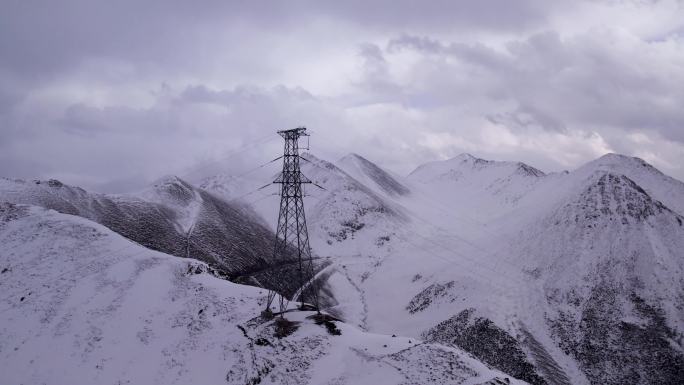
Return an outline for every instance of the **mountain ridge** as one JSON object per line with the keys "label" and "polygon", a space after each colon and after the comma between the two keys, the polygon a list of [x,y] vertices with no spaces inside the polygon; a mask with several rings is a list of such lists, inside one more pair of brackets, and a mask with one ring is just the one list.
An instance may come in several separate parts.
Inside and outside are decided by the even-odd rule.
{"label": "mountain ridge", "polygon": [[191,257],[208,263],[229,277],[243,276],[245,272],[262,270],[271,263],[273,234],[249,207],[228,203],[174,176],[162,178],[140,193],[113,195],[90,193],[82,189],[69,186],[57,181],[41,182],[10,181],[6,179],[0,185],[0,201],[21,204],[33,204],[93,220],[146,247],[181,257]]}
{"label": "mountain ridge", "polygon": [[[610,153],[569,172],[546,174],[524,163],[488,161],[465,153],[449,160],[421,165],[407,178],[398,177],[357,154],[346,155],[337,164],[303,153],[302,172],[325,189],[307,185],[305,198],[311,245],[323,262],[319,276],[325,305],[332,314],[367,331],[405,335],[414,338],[433,335],[446,345],[458,346],[511,375],[523,375],[535,384],[569,378],[573,384],[649,384],[649,380],[665,383],[679,377],[684,313],[683,284],[684,218],[679,211],[684,200],[684,185],[640,159]],[[261,221],[273,224],[277,198],[265,202],[261,196],[237,200],[249,190],[243,185],[257,181],[223,175],[207,179],[209,193],[171,177],[162,178],[137,197],[169,213],[178,232],[187,235],[197,215],[192,204],[235,200],[237,210],[271,216]],[[393,194],[376,181],[389,177],[410,191],[406,194]],[[489,348],[504,343],[517,358],[512,362]],[[66,205],[86,192],[76,189],[56,200]],[[664,357],[661,363],[647,361],[650,356]],[[40,182],[57,189],[61,182]]]}
{"label": "mountain ridge", "polygon": [[[0,381],[4,383],[84,383],[206,384],[222,382],[231,385],[303,382],[347,385],[374,384],[380,375],[388,385],[435,382],[482,383],[507,377],[458,349],[414,341],[409,338],[368,333],[338,321],[318,324],[312,311],[290,311],[285,315],[293,330],[282,336],[280,318],[267,319],[257,316],[263,308],[263,290],[218,279],[210,274],[206,264],[149,250],[129,241],[105,227],[87,219],[33,206],[0,203],[0,265],[3,269],[0,286],[6,294],[11,287],[11,296],[0,299],[0,366]],[[511,379],[509,384],[522,385],[522,381]],[[328,332],[328,323],[336,333]]]}

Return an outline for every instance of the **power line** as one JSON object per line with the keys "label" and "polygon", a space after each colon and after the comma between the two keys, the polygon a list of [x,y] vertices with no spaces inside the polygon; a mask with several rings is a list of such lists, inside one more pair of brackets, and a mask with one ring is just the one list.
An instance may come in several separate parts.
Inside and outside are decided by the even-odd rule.
{"label": "power line", "polygon": [[[468,240],[445,228],[428,221],[413,212],[413,217],[443,232],[448,236],[452,238],[456,239],[468,245],[474,249],[477,250],[487,256],[493,257],[497,256],[494,253],[486,250],[480,246],[473,242]],[[497,265],[498,267],[498,262],[502,262],[515,269],[519,269],[519,266],[511,263],[505,259],[501,259],[497,258]],[[434,242],[434,239],[429,241]],[[419,236],[421,235],[415,234]]]}
{"label": "power line", "polygon": [[279,157],[255,167],[246,171],[241,174],[234,176],[234,178],[240,178],[245,176],[262,168],[278,160],[283,158],[283,156],[279,156]]}
{"label": "power line", "polygon": [[221,158],[213,160],[203,165],[199,165],[195,166],[186,172],[185,175],[186,177],[190,178],[192,174],[205,170],[212,166],[220,163],[232,158],[234,156],[242,154],[251,149],[259,145],[262,145],[268,143],[277,139],[271,134],[269,134],[247,143],[231,151],[226,154]]}
{"label": "power line", "polygon": [[503,237],[508,239],[508,236],[505,234],[496,234],[487,229],[487,224],[463,213],[456,215],[450,213],[454,208],[445,204],[438,199],[424,199],[423,202],[434,208],[438,209],[441,212],[449,212],[448,218],[453,218],[462,222],[465,223],[469,221],[480,226],[480,229],[486,233],[495,237],[503,236]]}
{"label": "power line", "polygon": [[[402,240],[412,246],[417,250],[426,252],[434,257],[450,264],[456,264],[467,271],[471,274],[480,278],[480,280],[487,282],[488,285],[493,286],[503,291],[510,290],[514,286],[503,285],[498,282],[493,280],[492,277],[484,275],[473,268],[473,264],[481,268],[499,275],[500,273],[493,269],[487,266],[482,264],[475,260],[466,256],[463,254],[452,249],[447,249],[448,252],[458,255],[469,262],[469,264],[465,261],[455,259],[455,258],[442,255],[423,245],[419,245],[411,240],[407,237],[401,235],[395,234]],[[509,275],[507,278],[511,278]]]}
{"label": "power line", "polygon": [[273,194],[267,194],[249,202],[247,203],[251,205],[252,205],[259,202],[264,200],[273,196],[279,196],[279,194],[275,193],[271,193]]}
{"label": "power line", "polygon": [[252,190],[239,196],[232,198],[228,200],[224,200],[224,202],[228,203],[232,203],[236,201],[240,200],[248,196],[264,189],[271,186],[272,184],[270,183],[268,184],[267,184]]}

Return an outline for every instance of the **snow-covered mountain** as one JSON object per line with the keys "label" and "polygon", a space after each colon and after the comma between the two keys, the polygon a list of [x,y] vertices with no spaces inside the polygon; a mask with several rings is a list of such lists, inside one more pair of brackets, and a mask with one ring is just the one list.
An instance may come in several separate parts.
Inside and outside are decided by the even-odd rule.
{"label": "snow-covered mountain", "polygon": [[[334,163],[303,153],[302,172],[319,186],[306,186],[305,206],[312,248],[317,257],[325,311],[366,333],[393,334],[469,352],[474,358],[513,377],[535,384],[670,384],[684,377],[684,296],[684,184],[663,174],[642,160],[610,153],[573,171],[547,174],[525,163],[482,160],[467,154],[420,166],[407,177],[398,176],[353,153]],[[82,200],[107,201],[144,203],[140,213],[167,213],[166,226],[182,240],[190,239],[198,253],[231,250],[237,243],[266,267],[264,271],[245,264],[240,268],[262,279],[287,279],[288,269],[279,270],[273,260],[260,262],[259,256],[270,255],[278,205],[277,186],[256,190],[276,177],[264,168],[261,175],[218,175],[199,182],[201,189],[174,178],[164,178],[136,196],[99,196],[95,199],[81,197],[85,192],[36,193],[33,189],[57,188],[43,182],[28,189],[15,187],[18,182],[4,181],[0,199],[52,207],[104,223],[96,216],[83,215]],[[262,250],[247,241],[252,234],[241,233],[223,243],[210,243],[244,221],[267,231]],[[431,383],[408,378],[404,383]],[[130,238],[126,232],[103,223]]]}
{"label": "snow-covered mountain", "polygon": [[[524,226],[511,250],[515,260],[535,283],[529,287],[543,295],[544,316],[556,343],[567,353],[574,357],[592,383],[623,384],[672,383],[684,373],[684,357],[682,350],[684,317],[684,217],[657,200],[626,175],[617,173],[618,169],[611,167],[608,172],[602,159],[591,163],[568,175],[576,189],[556,202],[554,209]],[[631,175],[640,174],[642,163],[638,162],[638,168],[622,170]],[[684,201],[684,188],[677,193]],[[668,189],[671,198],[677,192]],[[653,185],[654,192],[663,185]],[[661,359],[655,360],[648,359],[655,356]]]}
{"label": "snow-covered mountain", "polygon": [[[307,186],[307,217],[312,246],[316,254],[329,258],[330,264],[320,273],[325,280],[324,289],[328,311],[364,329],[385,333],[406,334],[414,338],[421,338],[423,332],[459,312],[478,306],[478,317],[494,317],[498,314],[481,308],[484,302],[508,302],[507,292],[498,284],[493,294],[490,288],[493,280],[499,280],[498,272],[491,276],[492,260],[473,265],[473,257],[481,257],[482,252],[473,248],[469,240],[445,237],[443,229],[428,223],[434,212],[448,220],[448,210],[432,207],[435,199],[421,185],[391,174],[357,155],[351,154],[340,161],[340,167],[309,154],[303,154],[302,173],[326,190]],[[508,345],[505,349],[488,352],[481,358],[491,365],[509,369],[508,373],[527,380],[534,380],[537,375],[520,347]],[[429,297],[431,290],[444,285],[471,295],[470,300],[453,306],[453,301],[442,304],[435,303],[428,309],[410,313],[407,309],[410,303],[422,300],[432,303]],[[206,180],[202,185],[215,191],[240,191],[235,186],[222,187],[217,181],[235,182],[233,178],[218,176]],[[493,345],[502,343],[506,336],[513,341],[499,326],[489,328],[501,332],[489,342]],[[271,213],[268,222],[275,223],[275,209],[266,210],[257,202],[256,212]],[[506,357],[513,354],[518,358],[507,366],[498,357]],[[500,324],[505,325],[505,317],[500,317]],[[459,286],[452,285],[459,280]]]}
{"label": "snow-covered mountain", "polygon": [[409,180],[429,187],[439,200],[447,199],[461,211],[485,220],[489,220],[491,216],[500,215],[516,205],[519,200],[532,190],[545,178],[545,173],[529,165],[519,162],[494,161],[477,158],[469,154],[463,154],[444,161],[431,162],[420,166],[408,175]]}
{"label": "snow-covered mountain", "polygon": [[352,326],[326,318],[316,319],[313,312],[291,312],[281,319],[266,320],[258,316],[264,301],[264,290],[215,278],[206,264],[149,250],[89,220],[37,207],[2,203],[0,209],[0,289],[4,293],[0,303],[0,384],[219,384],[404,384],[452,383],[467,384],[524,384],[486,366],[461,350],[404,337],[366,333]]}
{"label": "snow-covered mountain", "polygon": [[604,171],[619,175],[624,175],[633,181],[647,192],[651,196],[660,201],[665,205],[679,214],[684,216],[684,183],[666,175],[640,158],[632,157],[616,154],[607,154],[597,159],[588,163],[578,170],[578,172],[590,173],[596,171]]}
{"label": "snow-covered mountain", "polygon": [[[397,227],[407,220],[400,207],[365,185],[332,163],[317,158],[311,154],[305,154],[308,161],[302,167],[302,172],[326,190],[318,189],[314,187],[308,189],[312,201],[309,207],[309,222],[314,230],[312,242],[314,247],[328,253],[359,253],[381,246]],[[399,188],[400,184],[387,184]],[[385,181],[391,180],[388,175]]]}
{"label": "snow-covered mountain", "polygon": [[[253,210],[237,202],[227,202],[172,175],[160,179],[140,193],[125,195],[110,195],[90,193],[80,188],[66,185],[56,180],[44,181],[31,181],[0,179],[0,201],[38,205],[64,213],[76,215],[95,221],[148,248],[178,256],[192,258],[204,261],[233,280],[253,283],[252,276],[261,276],[259,282],[268,287],[277,279],[279,288],[284,283],[289,282],[286,269],[295,260],[273,261],[273,244],[274,234]],[[278,273],[269,271],[274,265],[278,265]],[[291,285],[287,285],[289,291],[297,290]]]}
{"label": "snow-covered mountain", "polygon": [[[320,256],[356,255],[382,246],[397,228],[406,222],[407,218],[401,207],[377,190],[380,185],[369,187],[333,163],[318,158],[312,154],[304,154],[301,164],[301,171],[318,186],[305,185],[305,200],[307,220],[313,251]],[[247,181],[224,175],[217,175],[203,180],[200,184],[204,189],[229,200],[233,200],[245,194],[245,189],[239,186]],[[265,221],[275,228],[277,220],[278,196],[273,196],[271,200],[259,199],[250,205],[265,217]],[[404,194],[408,189],[378,167],[363,159],[373,173],[374,180],[382,182],[384,186],[390,186]],[[276,176],[263,176],[262,181],[274,180]],[[258,184],[250,180],[249,185]],[[367,178],[369,174],[363,173]],[[242,202],[246,200],[236,199]]]}
{"label": "snow-covered mountain", "polygon": [[[518,163],[482,161],[467,155],[421,167],[409,177],[426,187],[444,189],[441,204],[450,205],[450,196],[469,199],[467,204],[478,209],[490,205],[496,206],[495,215],[478,215],[488,243],[479,243],[505,271],[518,298],[516,306],[505,311],[516,326],[509,328],[509,332],[518,334],[522,343],[534,337],[573,384],[585,378],[593,384],[633,384],[676,383],[684,374],[683,336],[684,327],[684,219],[680,213],[684,198],[684,184],[663,174],[642,160],[610,153],[571,172],[547,175]],[[438,287],[437,297],[450,296],[448,288]],[[453,321],[447,325],[464,325],[464,321]],[[453,335],[440,330],[436,335]],[[462,208],[462,202],[451,207]],[[529,346],[532,359],[536,355]],[[651,360],[654,355],[662,359]]]}
{"label": "snow-covered mountain", "polygon": [[[365,185],[341,168],[312,154],[302,154],[301,171],[319,186],[305,185],[305,205],[311,245],[314,254],[326,260],[327,266],[322,273],[324,294],[323,301],[327,306],[327,310],[361,327],[364,323],[365,312],[363,302],[359,297],[358,281],[367,266],[377,265],[393,250],[392,245],[398,240],[397,234],[408,221],[403,209],[383,192]],[[249,200],[240,198],[247,193],[240,183],[253,186],[275,179],[275,175],[261,174],[259,183],[245,178],[238,179],[223,175],[213,176],[202,181],[200,185],[209,191],[226,199]],[[251,204],[274,229],[277,221],[278,197],[265,195],[268,199],[259,198]],[[374,175],[390,176],[375,165],[369,169],[381,170]],[[354,265],[362,271],[350,273]],[[398,182],[391,185],[399,186]]]}
{"label": "snow-covered mountain", "polygon": [[406,195],[410,193],[410,189],[399,181],[398,178],[360,155],[353,153],[342,158],[338,161],[338,165],[351,176],[366,186],[373,188],[376,191],[387,195],[393,197]]}

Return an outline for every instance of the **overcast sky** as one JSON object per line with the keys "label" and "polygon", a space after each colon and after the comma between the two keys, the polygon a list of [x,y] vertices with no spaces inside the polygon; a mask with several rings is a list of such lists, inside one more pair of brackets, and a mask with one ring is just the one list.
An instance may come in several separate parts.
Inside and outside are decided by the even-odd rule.
{"label": "overcast sky", "polygon": [[304,125],[312,131],[311,146],[314,153],[331,161],[353,151],[403,175],[422,163],[467,152],[488,159],[521,160],[546,171],[572,169],[609,151],[638,156],[671,175],[684,180],[684,1],[614,0],[562,1],[538,0],[408,1],[295,1],[65,0],[59,1],[3,0],[0,16],[0,177],[53,178],[99,191],[116,192],[135,190],[166,173],[187,176],[247,169],[280,155],[282,143],[274,131]]}

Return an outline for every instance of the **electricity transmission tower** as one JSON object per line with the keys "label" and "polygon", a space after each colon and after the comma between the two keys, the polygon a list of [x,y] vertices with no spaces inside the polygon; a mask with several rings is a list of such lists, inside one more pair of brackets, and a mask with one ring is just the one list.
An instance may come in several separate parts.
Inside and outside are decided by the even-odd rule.
{"label": "electricity transmission tower", "polygon": [[[308,136],[304,127],[294,129],[278,131],[284,140],[283,168],[281,173],[273,183],[280,184],[280,193],[281,197],[274,252],[274,261],[281,261],[296,250],[297,260],[296,278],[299,289],[299,302],[311,304],[318,310],[318,294],[314,282],[314,268],[311,253],[304,209],[302,184],[313,183],[300,172],[299,137]],[[275,291],[269,291],[266,310],[270,312],[270,306],[276,295]],[[284,311],[285,303],[284,293],[280,293],[280,312]]]}

